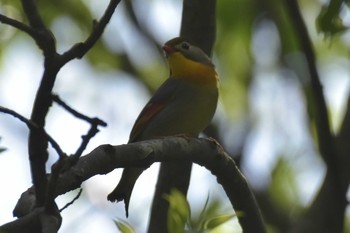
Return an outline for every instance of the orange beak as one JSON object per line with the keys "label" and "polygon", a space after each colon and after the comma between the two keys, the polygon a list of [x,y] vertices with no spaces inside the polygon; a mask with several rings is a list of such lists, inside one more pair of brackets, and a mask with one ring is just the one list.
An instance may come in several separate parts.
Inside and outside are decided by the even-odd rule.
{"label": "orange beak", "polygon": [[168,45],[164,45],[162,48],[165,52],[167,55],[172,53],[175,52],[175,49]]}

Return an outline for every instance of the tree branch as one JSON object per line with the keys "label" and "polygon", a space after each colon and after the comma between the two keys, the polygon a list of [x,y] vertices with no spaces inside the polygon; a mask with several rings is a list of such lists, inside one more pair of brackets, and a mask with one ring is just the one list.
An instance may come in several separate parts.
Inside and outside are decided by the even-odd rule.
{"label": "tree branch", "polygon": [[216,33],[216,0],[183,0],[183,10],[182,15],[181,30],[180,35],[189,40],[193,43],[199,47],[209,56],[211,56],[213,46],[215,41]]}
{"label": "tree branch", "polygon": [[329,170],[335,175],[334,180],[335,183],[339,183],[339,178],[337,175],[336,152],[334,144],[334,138],[330,130],[330,125],[329,121],[327,108],[325,100],[323,93],[323,89],[320,80],[316,66],[316,61],[311,42],[310,38],[305,25],[302,18],[298,4],[296,0],[285,0],[286,4],[288,10],[296,31],[299,36],[298,38],[300,42],[301,47],[306,57],[306,62],[310,73],[311,89],[313,97],[314,110],[314,114],[316,121],[317,131],[318,135],[320,152]]}
{"label": "tree branch", "polygon": [[[336,147],[334,135],[331,132],[327,108],[321,84],[316,66],[316,61],[311,41],[301,14],[300,9],[296,0],[285,0],[285,4],[290,17],[290,20],[293,25],[298,36],[300,46],[305,55],[308,68],[310,75],[310,88],[312,102],[311,104],[316,125],[320,153],[327,166],[327,172],[326,177],[319,193],[309,209],[300,219],[300,221],[292,232],[342,232],[344,221],[344,212],[347,204],[346,197],[346,191],[349,185],[343,183],[342,173],[340,168],[342,163],[339,159],[340,158]],[[323,223],[321,224],[314,224],[316,223]]]}
{"label": "tree branch", "polygon": [[[34,102],[30,121],[39,126],[39,128],[44,128],[46,115],[51,104],[50,94],[54,84],[56,76],[60,68],[56,61],[57,55],[55,45],[55,40],[53,34],[46,27],[37,9],[36,2],[33,0],[22,0],[22,6],[32,28],[37,32],[37,36],[33,37],[39,47],[43,51],[45,59],[45,70],[38,90]],[[47,148],[48,144],[48,141],[44,134],[41,130],[31,129],[29,135],[28,149],[33,185],[34,183],[37,206],[43,206],[45,202],[47,184],[46,173],[46,167],[45,167],[48,156]]]}
{"label": "tree branch", "polygon": [[27,125],[28,128],[32,130],[42,130],[45,135],[53,148],[54,148],[59,156],[59,157],[63,157],[66,156],[64,152],[62,150],[57,142],[42,128],[41,128],[37,125],[31,121],[13,110],[0,106],[0,112],[2,112],[10,115],[18,119]]}
{"label": "tree branch", "polygon": [[58,95],[52,94],[52,98],[56,103],[60,105],[66,110],[74,116],[79,119],[81,119],[91,124],[96,124],[102,126],[107,126],[107,123],[97,118],[91,118],[81,113],[80,113],[71,107],[62,100],[60,98]]}
{"label": "tree branch", "polygon": [[[45,124],[45,119],[52,102],[51,94],[56,78],[58,72],[67,62],[76,57],[81,57],[86,54],[100,37],[105,27],[109,21],[119,1],[117,0],[111,0],[109,5],[99,23],[97,23],[88,39],[83,43],[81,49],[75,54],[73,49],[62,55],[57,54],[55,46],[55,40],[52,33],[45,25],[38,11],[34,0],[22,0],[22,5],[32,28],[39,34],[34,38],[40,48],[43,50],[45,58],[45,68],[41,83],[37,92],[33,107],[32,113],[30,121],[43,128]],[[36,191],[38,206],[42,206],[46,201],[47,185],[45,165],[48,157],[47,148],[47,141],[44,134],[39,130],[31,130],[29,136],[29,157],[31,166],[32,178]],[[91,133],[84,138],[82,145],[78,150],[79,154],[85,148],[91,134]]]}
{"label": "tree branch", "polygon": [[93,30],[89,37],[84,41],[86,42],[78,43],[75,45],[69,50],[62,55],[62,63],[66,63],[71,60],[77,58],[81,58],[93,47],[96,42],[101,36],[106,26],[109,22],[117,6],[121,0],[111,0],[104,14],[101,18],[99,22],[93,22]]}
{"label": "tree branch", "polygon": [[27,17],[32,28],[35,32],[35,36],[33,36],[33,38],[36,42],[39,47],[43,51],[45,56],[52,56],[56,53],[55,40],[54,36],[50,30],[46,27],[38,11],[35,0],[21,0],[23,9]]}
{"label": "tree branch", "polygon": [[[28,33],[35,41],[44,54],[44,72],[34,102],[30,121],[14,112],[7,112],[27,123],[28,127],[30,128],[28,144],[28,149],[32,180],[35,191],[35,204],[30,207],[36,206],[34,211],[44,206],[45,215],[40,217],[40,227],[42,232],[57,232],[60,225],[55,223],[58,221],[52,221],[51,216],[61,218],[54,200],[54,195],[56,188],[58,177],[61,171],[68,166],[66,162],[68,161],[56,142],[44,132],[44,128],[47,114],[52,103],[52,97],[51,95],[58,72],[67,62],[74,58],[84,56],[92,47],[101,36],[114,11],[120,0],[111,0],[109,5],[100,21],[95,26],[91,34],[85,42],[75,47],[63,55],[59,55],[56,50],[54,34],[46,27],[39,13],[35,0],[21,0],[23,9],[29,21],[30,27],[15,20],[0,15],[0,21],[5,22]],[[53,168],[49,183],[46,172],[46,164],[48,157],[47,147],[50,140],[60,155],[60,158]],[[87,135],[83,137],[83,141],[73,158],[79,157],[92,137],[98,132],[97,126],[105,124],[96,118],[92,120],[92,126]]]}
{"label": "tree branch", "polygon": [[42,208],[37,208],[24,217],[18,219],[0,226],[0,233],[13,233],[34,232],[53,233],[58,231],[62,221],[61,215],[55,213],[53,214],[48,214],[44,207],[40,207]]}
{"label": "tree branch", "polygon": [[[145,141],[123,145],[116,146],[106,145],[101,145],[88,154],[80,158],[75,166],[61,174],[57,183],[56,195],[60,195],[77,188],[86,180],[95,175],[100,174],[106,174],[117,168],[132,166],[137,166],[148,167],[155,162],[178,162],[182,161],[193,162],[205,167],[218,177],[218,181],[223,187],[228,195],[234,210],[245,213],[238,217],[244,232],[249,233],[266,232],[263,223],[258,206],[245,178],[236,166],[234,162],[218,144],[214,140],[176,137],[168,137],[163,139]],[[30,206],[26,201],[20,199],[19,203]]]}
{"label": "tree branch", "polygon": [[28,34],[32,37],[35,38],[37,37],[37,33],[36,30],[29,26],[21,22],[14,19],[8,17],[2,14],[0,14],[0,21],[1,23],[9,25],[22,31]]}
{"label": "tree branch", "polygon": [[69,202],[61,208],[58,210],[61,212],[67,208],[71,205],[77,200],[78,200],[83,190],[82,188],[81,188],[78,193],[72,200],[72,201]]}
{"label": "tree branch", "polygon": [[103,121],[98,118],[91,118],[87,116],[80,113],[69,106],[56,95],[53,94],[52,97],[53,101],[54,101],[60,105],[69,112],[73,115],[78,118],[86,121],[91,124],[91,127],[88,133],[82,137],[83,140],[81,144],[74,155],[73,154],[75,160],[77,160],[82,154],[92,137],[93,138],[98,132],[98,126],[107,126],[107,123]]}

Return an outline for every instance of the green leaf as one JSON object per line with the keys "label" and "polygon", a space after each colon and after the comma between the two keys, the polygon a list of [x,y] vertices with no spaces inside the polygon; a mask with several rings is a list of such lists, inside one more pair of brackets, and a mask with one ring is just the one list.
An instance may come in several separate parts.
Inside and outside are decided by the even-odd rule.
{"label": "green leaf", "polygon": [[169,233],[184,233],[184,225],[186,224],[187,220],[190,216],[190,207],[185,196],[179,191],[175,189],[171,190],[170,195],[165,195],[164,198],[169,201],[168,220],[167,219],[168,229]]}
{"label": "green leaf", "polygon": [[345,7],[346,6],[341,3],[344,1],[338,1],[336,4],[334,0],[327,6],[323,6],[316,20],[316,26],[318,33],[322,32],[327,37],[331,37],[339,33],[341,33],[348,29],[347,28],[344,24],[340,16],[340,12],[343,7]]}
{"label": "green leaf", "polygon": [[135,233],[135,232],[131,225],[124,221],[120,219],[116,220],[114,220],[114,222],[119,230],[121,231],[119,232],[126,233]]}
{"label": "green leaf", "polygon": [[233,214],[222,214],[224,215],[219,215],[209,219],[204,223],[204,229],[209,230],[213,229],[225,223],[237,215]]}

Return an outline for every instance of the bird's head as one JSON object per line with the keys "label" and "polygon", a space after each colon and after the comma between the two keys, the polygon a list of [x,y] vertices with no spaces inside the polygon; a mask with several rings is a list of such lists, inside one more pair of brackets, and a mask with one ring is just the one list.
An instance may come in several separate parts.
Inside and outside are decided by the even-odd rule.
{"label": "bird's head", "polygon": [[165,52],[168,58],[171,58],[173,54],[179,53],[186,58],[190,60],[204,64],[211,66],[214,66],[209,57],[199,48],[198,47],[191,44],[183,38],[181,37],[177,37],[168,41],[164,44],[163,49]]}
{"label": "bird's head", "polygon": [[177,37],[166,42],[162,48],[166,54],[169,64],[171,77],[190,80],[204,84],[213,84],[218,85],[218,79],[215,67],[210,58],[199,48],[191,44],[181,37]]}

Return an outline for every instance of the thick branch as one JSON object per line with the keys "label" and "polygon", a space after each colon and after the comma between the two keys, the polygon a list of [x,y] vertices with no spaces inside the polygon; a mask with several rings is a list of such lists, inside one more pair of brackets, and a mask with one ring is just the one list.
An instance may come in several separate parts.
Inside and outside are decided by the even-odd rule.
{"label": "thick branch", "polygon": [[[33,37],[37,44],[43,51],[45,58],[45,70],[34,102],[30,121],[39,126],[39,128],[44,128],[46,115],[51,104],[50,94],[54,84],[56,76],[60,68],[57,63],[56,60],[55,40],[52,33],[47,29],[37,9],[36,2],[33,0],[22,0],[22,5],[25,13],[33,30],[36,30],[37,36]],[[42,130],[30,129],[28,148],[32,179],[35,189],[37,205],[42,206],[45,202],[45,197],[47,185],[45,165],[48,157],[47,149],[48,141]]]}
{"label": "thick branch", "polygon": [[56,52],[55,43],[55,39],[53,35],[50,30],[46,27],[38,11],[35,0],[22,0],[22,6],[32,28],[32,30],[35,30],[35,34],[31,34],[39,47],[41,48],[44,53],[45,57],[46,56],[50,55],[51,56],[55,54]]}
{"label": "thick branch", "polygon": [[211,56],[216,34],[216,0],[183,0],[183,10],[182,17],[181,30],[180,35],[195,44],[203,50],[209,56]]}
{"label": "thick branch", "polygon": [[[234,162],[222,149],[215,141],[204,139],[193,139],[178,137],[170,137],[162,139],[145,141],[118,146],[102,145],[98,147],[88,154],[80,158],[76,165],[64,173],[60,175],[57,185],[56,191],[56,195],[62,194],[80,187],[81,183],[93,176],[99,174],[106,174],[117,168],[132,166],[140,166],[147,167],[156,162],[179,162],[181,161],[194,162],[209,169],[218,178],[218,182],[222,184],[235,210],[245,213],[238,217],[241,225],[245,233],[256,233],[265,232],[263,222],[257,205],[254,197],[244,177],[236,166]],[[24,205],[25,201],[19,199]]]}
{"label": "thick branch", "polygon": [[35,232],[52,233],[57,232],[62,222],[62,219],[58,212],[50,214],[48,214],[44,207],[36,209],[32,212],[24,217],[5,224],[0,227],[0,233],[16,233],[31,232]]}

